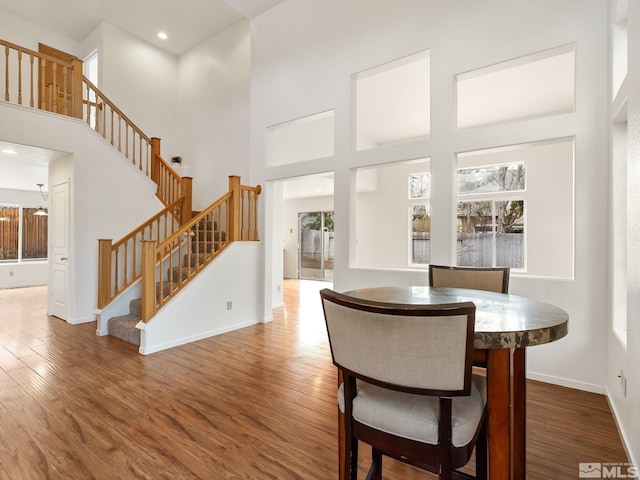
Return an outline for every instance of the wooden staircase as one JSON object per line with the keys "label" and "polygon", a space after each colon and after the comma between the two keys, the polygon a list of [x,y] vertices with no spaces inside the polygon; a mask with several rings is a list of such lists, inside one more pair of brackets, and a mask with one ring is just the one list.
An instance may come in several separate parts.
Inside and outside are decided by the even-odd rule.
{"label": "wooden staircase", "polygon": [[[182,257],[182,263],[178,266],[168,266],[166,274],[167,280],[156,282],[156,302],[160,302],[192,277],[196,275],[203,264],[208,263],[207,260],[211,261],[225,243],[227,238],[227,232],[220,229],[217,221],[201,216],[200,220],[193,224],[188,232],[190,248]],[[129,314],[113,317],[108,320],[108,334],[134,345],[140,345],[140,330],[136,327],[142,320],[142,298],[137,298],[129,301]],[[194,219],[199,216],[201,212],[191,212]]]}

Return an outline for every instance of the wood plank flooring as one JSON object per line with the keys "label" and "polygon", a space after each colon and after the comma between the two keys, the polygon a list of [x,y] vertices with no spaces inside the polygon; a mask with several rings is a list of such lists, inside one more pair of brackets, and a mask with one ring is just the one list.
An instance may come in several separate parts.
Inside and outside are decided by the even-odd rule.
{"label": "wood plank flooring", "polygon": [[[96,337],[94,323],[72,326],[46,314],[46,287],[0,290],[0,480],[85,479],[278,479],[337,479],[337,427],[335,370],[331,363],[318,292],[326,284],[302,281],[285,281],[285,306],[275,310],[272,323],[254,326],[148,356],[138,355],[137,347],[109,337]],[[625,455],[605,397],[535,382],[528,382],[528,479],[578,479],[578,462],[627,462]],[[434,476],[385,458],[385,480],[430,479]],[[366,475],[368,448],[361,448],[361,478]]]}

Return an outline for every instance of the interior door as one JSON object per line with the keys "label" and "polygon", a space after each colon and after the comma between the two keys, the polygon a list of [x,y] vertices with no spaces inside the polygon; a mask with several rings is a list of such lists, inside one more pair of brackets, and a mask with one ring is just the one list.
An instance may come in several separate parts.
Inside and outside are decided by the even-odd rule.
{"label": "interior door", "polygon": [[[38,79],[39,104],[39,108],[52,112],[71,116],[73,112],[72,103],[72,73],[70,68],[65,72],[62,66],[52,61],[43,61],[42,58],[39,62],[39,75],[44,75],[44,81]],[[67,53],[41,43],[39,43],[39,52],[47,55],[63,62],[68,63],[77,58],[73,55]]]}
{"label": "interior door", "polygon": [[68,257],[69,253],[69,183],[65,182],[52,187],[49,214],[49,227],[51,231],[51,281],[49,286],[50,292],[50,314],[67,321],[70,319],[69,310],[69,274],[68,269],[69,261]]}

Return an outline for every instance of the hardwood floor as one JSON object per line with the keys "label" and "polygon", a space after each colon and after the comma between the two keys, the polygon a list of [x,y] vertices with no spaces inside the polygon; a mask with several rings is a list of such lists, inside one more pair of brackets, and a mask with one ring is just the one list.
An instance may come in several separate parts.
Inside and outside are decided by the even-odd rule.
{"label": "hardwood floor", "polygon": [[[286,307],[275,309],[272,323],[254,326],[148,356],[138,355],[137,347],[109,337],[96,337],[94,323],[72,326],[46,314],[46,287],[0,290],[0,480],[81,479],[293,479],[328,480],[337,478],[337,427],[335,370],[332,364],[317,290],[328,284],[302,281],[285,281]],[[627,462],[626,458],[605,397],[535,382],[528,382],[528,479],[578,479],[578,462]],[[428,479],[434,476],[385,458],[385,480]],[[361,448],[361,479],[367,468],[367,447]]]}

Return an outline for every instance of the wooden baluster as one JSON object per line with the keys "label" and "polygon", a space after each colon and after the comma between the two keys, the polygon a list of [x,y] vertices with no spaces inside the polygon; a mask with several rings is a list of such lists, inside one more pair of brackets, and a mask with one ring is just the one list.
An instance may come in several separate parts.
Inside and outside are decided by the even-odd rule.
{"label": "wooden baluster", "polygon": [[88,84],[83,84],[83,90],[86,86],[86,96],[87,100],[86,115],[86,123],[91,126],[91,122],[90,119],[92,106],[91,103],[91,90]]}
{"label": "wooden baluster", "polygon": [[114,295],[118,294],[120,290],[119,273],[119,248],[120,250],[119,246],[118,248],[114,250],[113,254],[115,262],[114,274],[114,278],[113,282],[114,286]]}
{"label": "wooden baluster", "polygon": [[111,300],[112,272],[112,239],[99,239],[98,276],[98,308],[105,308]]}
{"label": "wooden baluster", "polygon": [[58,95],[57,88],[58,82],[57,69],[58,65],[57,62],[52,62],[52,80],[49,93],[50,99],[50,111],[54,113],[58,113]]}
{"label": "wooden baluster", "polygon": [[40,69],[40,73],[39,75],[41,88],[40,89],[40,109],[46,110],[45,84],[45,76],[46,60],[41,58]]}
{"label": "wooden baluster", "polygon": [[[142,295],[142,321],[146,323],[149,320],[155,315],[156,309],[156,245],[156,241],[152,240],[143,240],[142,245],[142,264],[141,271],[142,277],[141,281]],[[162,275],[160,275],[159,284],[162,293]]]}
{"label": "wooden baluster", "polygon": [[34,102],[34,56],[30,54],[30,108],[34,108],[35,103]]}
{"label": "wooden baluster", "polygon": [[192,217],[192,177],[182,177],[182,191],[184,199],[182,205],[180,222],[182,226],[183,225],[190,221]]}
{"label": "wooden baluster", "polygon": [[[121,135],[122,125],[122,119],[119,118],[118,123],[118,147],[117,147],[119,152],[122,152],[121,141],[122,133]],[[126,124],[125,127],[126,129]]]}
{"label": "wooden baluster", "polygon": [[123,258],[123,281],[122,288],[126,288],[128,285],[128,251],[129,243],[128,241],[124,243],[123,247],[124,251]]}
{"label": "wooden baluster", "polygon": [[113,147],[114,145],[114,115],[115,113],[112,107],[111,109],[111,116],[110,135],[110,142]]}
{"label": "wooden baluster", "polygon": [[72,63],[71,82],[71,103],[72,111],[71,115],[75,118],[82,119],[83,115],[83,100],[82,95],[83,75],[82,60],[74,59],[70,62]]}
{"label": "wooden baluster", "polygon": [[5,46],[5,101],[10,101],[9,86],[9,55],[10,51],[8,46]]}
{"label": "wooden baluster", "polygon": [[106,128],[106,116],[107,104],[104,98],[101,97],[102,105],[102,121],[101,125],[102,133],[103,138],[107,139],[106,138],[107,133]]}
{"label": "wooden baluster", "polygon": [[65,65],[63,68],[63,86],[62,90],[63,98],[63,104],[62,106],[64,115],[68,115],[68,108],[67,89],[68,85],[67,83],[68,73],[68,69]]}
{"label": "wooden baluster", "polygon": [[22,106],[22,51],[18,51],[18,104]]}

